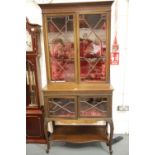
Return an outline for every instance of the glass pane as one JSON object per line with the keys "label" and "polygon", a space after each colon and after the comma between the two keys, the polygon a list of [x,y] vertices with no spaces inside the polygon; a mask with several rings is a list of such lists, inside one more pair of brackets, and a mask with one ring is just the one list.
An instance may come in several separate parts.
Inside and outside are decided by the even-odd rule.
{"label": "glass pane", "polygon": [[99,14],[83,14],[79,16],[79,18],[80,38],[80,75],[81,81],[104,81],[106,78],[106,67],[105,63],[106,57],[105,58],[106,48],[106,20],[105,15]]}
{"label": "glass pane", "polygon": [[49,114],[53,116],[60,117],[75,117],[75,99],[71,98],[50,98],[49,100],[48,98],[49,108]]}
{"label": "glass pane", "polygon": [[49,45],[50,61],[50,67],[51,81],[60,82],[71,82],[75,80],[75,72],[74,53],[75,55],[74,48],[74,39],[73,20],[73,15],[70,15],[66,16],[57,16],[49,17],[47,18],[48,24],[48,41]]}
{"label": "glass pane", "polygon": [[85,117],[83,116],[89,117],[87,116],[92,117],[90,116],[95,117],[106,116],[107,114],[107,98],[81,98],[80,101],[80,116],[81,116]]}

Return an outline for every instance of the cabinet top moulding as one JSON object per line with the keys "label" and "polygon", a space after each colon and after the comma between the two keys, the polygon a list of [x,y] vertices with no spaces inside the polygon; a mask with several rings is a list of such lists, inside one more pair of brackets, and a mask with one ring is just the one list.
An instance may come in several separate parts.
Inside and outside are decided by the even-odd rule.
{"label": "cabinet top moulding", "polygon": [[85,12],[90,10],[94,11],[92,10],[100,10],[100,11],[104,9],[104,11],[109,11],[111,10],[111,6],[113,2],[113,0],[109,0],[111,1],[105,1],[89,2],[82,2],[66,3],[59,3],[43,4],[39,4],[40,8],[41,7],[43,15],[45,13],[60,13],[60,10],[63,9],[63,12],[78,12],[83,11]]}

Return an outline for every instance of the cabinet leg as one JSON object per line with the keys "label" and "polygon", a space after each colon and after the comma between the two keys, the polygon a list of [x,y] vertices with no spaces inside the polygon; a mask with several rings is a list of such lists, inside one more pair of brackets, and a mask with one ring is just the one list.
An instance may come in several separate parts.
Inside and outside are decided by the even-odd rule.
{"label": "cabinet leg", "polygon": [[49,141],[48,140],[47,145],[46,153],[49,153],[50,145]]}
{"label": "cabinet leg", "polygon": [[110,129],[110,133],[109,142],[106,144],[110,147],[109,148],[110,155],[112,155],[113,151],[112,150],[112,145],[113,131],[114,129],[113,122],[111,119],[107,121],[109,123]]}
{"label": "cabinet leg", "polygon": [[48,132],[48,120],[47,122],[45,118],[44,123],[44,132],[46,140],[47,146],[46,153],[49,153],[50,145],[49,137]]}
{"label": "cabinet leg", "polygon": [[106,122],[106,128],[105,133],[107,137],[108,135],[108,122]]}
{"label": "cabinet leg", "polygon": [[110,143],[109,148],[110,155],[112,155],[113,151]]}

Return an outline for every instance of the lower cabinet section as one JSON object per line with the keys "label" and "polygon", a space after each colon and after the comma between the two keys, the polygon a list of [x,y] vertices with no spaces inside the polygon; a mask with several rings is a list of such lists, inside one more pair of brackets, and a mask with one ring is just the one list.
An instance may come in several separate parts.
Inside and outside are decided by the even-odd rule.
{"label": "lower cabinet section", "polygon": [[[50,141],[62,141],[74,143],[83,143],[96,141],[100,141],[105,142],[109,147],[109,151],[111,155],[112,153],[112,149],[111,145],[113,134],[113,125],[111,109],[112,105],[112,93],[107,94],[103,92],[98,92],[98,94],[104,94],[102,95],[96,95],[86,94],[84,96],[81,92],[81,94],[69,95],[56,95],[51,93],[50,95],[46,96],[44,96],[45,116],[44,122],[45,126],[44,127],[47,146],[47,148],[46,152],[48,153],[50,148]],[[105,122],[105,125],[104,123],[99,125],[95,124],[91,125],[92,124],[86,125],[88,124],[81,125],[75,122],[80,121],[95,121],[99,120],[100,121]],[[66,120],[74,122],[74,125],[69,124],[63,125],[58,125],[57,126],[56,121],[64,121],[62,120]],[[48,125],[49,121],[53,123],[53,133],[51,134],[48,133]]]}
{"label": "lower cabinet section", "polygon": [[[43,91],[44,95],[44,110],[45,114],[44,121],[44,128],[47,146],[46,152],[48,153],[50,149],[50,142],[61,141],[73,143],[85,143],[89,142],[100,141],[106,143],[109,148],[110,155],[112,155],[112,142],[114,126],[113,127],[112,112],[112,93],[113,89],[108,86],[97,85],[99,86],[94,90],[90,87],[94,87],[91,85],[78,85],[77,87],[73,87],[73,89],[67,88],[67,86],[62,87],[62,90],[56,91],[56,88],[50,87],[49,85],[49,89]],[[52,125],[52,133],[49,133],[49,121]],[[56,124],[57,122],[61,122],[61,121],[65,123]],[[80,124],[80,120],[81,121],[85,122]],[[92,120],[93,121],[97,122],[92,124]],[[86,122],[91,122],[89,123],[84,123]]]}
{"label": "lower cabinet section", "polygon": [[44,133],[43,126],[43,119],[42,112],[39,110],[27,110],[26,119],[26,139],[27,143],[45,143]]}
{"label": "lower cabinet section", "polygon": [[49,116],[53,118],[76,118],[74,119],[81,118],[96,118],[111,117],[111,95],[89,96],[61,96],[61,95],[56,97],[54,96],[47,97],[47,105],[44,105],[47,107],[47,111],[48,115]]}

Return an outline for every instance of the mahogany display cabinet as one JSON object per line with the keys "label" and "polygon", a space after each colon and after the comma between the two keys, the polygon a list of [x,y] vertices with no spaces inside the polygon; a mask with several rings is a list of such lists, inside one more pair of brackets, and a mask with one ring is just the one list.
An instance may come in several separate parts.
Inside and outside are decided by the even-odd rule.
{"label": "mahogany display cabinet", "polygon": [[39,64],[40,50],[40,26],[35,24],[30,24],[27,18],[26,25],[26,142],[29,143],[45,143],[45,140],[43,124],[44,117],[43,116],[43,109],[41,106],[41,89],[40,84],[41,86],[40,75],[40,68]]}
{"label": "mahogany display cabinet", "polygon": [[[98,2],[76,3],[39,4],[42,10],[43,20],[44,40],[46,59],[47,80],[48,84],[43,88],[44,100],[44,112],[45,110],[44,127],[45,135],[47,143],[47,154],[49,151],[51,141],[63,141],[73,143],[83,143],[97,141],[105,142],[109,148],[110,155],[112,152],[112,142],[113,132],[112,107],[112,95],[113,89],[110,83],[110,42],[111,20],[111,6],[113,1],[102,1]],[[48,135],[48,122],[53,121],[53,133]],[[98,125],[97,121],[104,122]],[[66,125],[65,121],[72,122],[67,124]],[[58,121],[63,123],[58,125]],[[91,124],[91,122],[96,122],[96,124]]]}

